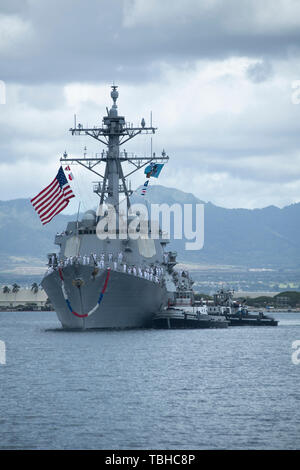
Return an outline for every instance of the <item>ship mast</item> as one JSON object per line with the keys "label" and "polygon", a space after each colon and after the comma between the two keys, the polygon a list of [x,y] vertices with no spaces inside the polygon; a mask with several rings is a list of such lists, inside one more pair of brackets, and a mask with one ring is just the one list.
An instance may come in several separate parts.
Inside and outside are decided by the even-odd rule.
{"label": "ship mast", "polygon": [[[147,157],[140,157],[127,153],[126,151],[120,152],[120,146],[124,144],[135,137],[140,134],[154,134],[156,129],[152,125],[152,121],[150,127],[146,127],[144,118],[142,119],[140,127],[134,127],[125,121],[124,117],[118,115],[117,101],[119,94],[117,90],[117,85],[112,86],[111,96],[113,103],[111,108],[103,118],[101,127],[85,128],[79,124],[69,130],[74,135],[78,135],[85,134],[95,139],[103,144],[107,147],[107,151],[102,151],[100,155],[93,158],[69,158],[65,151],[63,157],[59,160],[63,163],[80,164],[97,175],[101,179],[95,191],[100,196],[100,204],[101,206],[104,202],[113,206],[118,213],[119,209],[119,194],[124,192],[127,200],[127,207],[129,210],[130,204],[130,196],[132,192],[127,187],[126,178],[151,162],[158,161],[166,161],[170,158],[163,151],[161,156],[156,157],[154,153]],[[122,167],[122,162],[128,162],[136,167],[125,176]],[[102,162],[106,162],[104,175],[100,174],[95,167]]]}

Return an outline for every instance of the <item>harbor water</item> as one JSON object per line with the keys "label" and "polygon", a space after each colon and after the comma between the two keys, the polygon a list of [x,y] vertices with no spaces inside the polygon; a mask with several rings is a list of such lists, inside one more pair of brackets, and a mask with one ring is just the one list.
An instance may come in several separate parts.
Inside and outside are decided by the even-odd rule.
{"label": "harbor water", "polygon": [[0,339],[6,345],[6,364],[0,364],[0,449],[300,449],[300,365],[292,362],[292,343],[300,338],[300,313],[277,313],[273,316],[280,321],[279,327],[232,327],[227,329],[191,330],[133,330],[73,332],[62,330],[54,312],[0,312]]}

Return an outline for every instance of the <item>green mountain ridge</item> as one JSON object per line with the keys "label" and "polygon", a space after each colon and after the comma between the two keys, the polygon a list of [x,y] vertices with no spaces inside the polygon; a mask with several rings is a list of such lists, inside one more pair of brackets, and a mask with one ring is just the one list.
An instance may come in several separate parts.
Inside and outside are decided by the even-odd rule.
{"label": "green mountain ridge", "polygon": [[[187,251],[184,244],[188,240],[172,240],[168,248],[178,252],[178,259],[182,261],[207,264],[222,264],[257,267],[296,268],[300,266],[300,202],[281,208],[271,206],[261,209],[228,209],[204,202],[204,246],[202,250],[196,251]],[[64,230],[68,221],[76,219],[77,215],[69,215],[59,214],[46,227],[42,225],[29,200],[25,199],[17,199],[8,201],[0,201],[0,265],[1,269],[12,263],[11,257],[21,257],[34,258],[44,263],[48,252],[56,251],[57,247],[53,244],[55,233]],[[170,205],[177,203],[181,205],[203,203],[191,193],[186,193],[177,189],[157,185],[147,187],[147,202],[159,204],[166,203]],[[137,191],[133,198],[134,203],[144,201]]]}

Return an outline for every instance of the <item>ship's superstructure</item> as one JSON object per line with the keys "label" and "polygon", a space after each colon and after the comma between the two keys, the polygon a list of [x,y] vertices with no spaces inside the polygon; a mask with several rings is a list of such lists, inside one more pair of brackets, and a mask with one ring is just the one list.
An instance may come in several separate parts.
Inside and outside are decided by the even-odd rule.
{"label": "ship's superstructure", "polygon": [[[117,86],[113,86],[111,93],[113,104],[103,119],[101,127],[85,128],[79,124],[70,129],[73,135],[85,134],[105,145],[107,149],[93,158],[72,158],[65,153],[61,161],[63,165],[81,165],[98,176],[100,180],[94,190],[100,197],[99,211],[88,210],[83,216],[81,221],[69,222],[65,231],[56,235],[55,242],[59,247],[59,253],[49,253],[48,270],[42,282],[43,286],[55,308],[59,319],[65,328],[111,328],[146,327],[151,325],[153,315],[167,305],[168,301],[174,299],[178,284],[173,269],[176,263],[176,254],[165,250],[168,240],[159,228],[157,238],[151,237],[151,227],[149,222],[146,234],[142,233],[133,239],[128,232],[128,228],[134,217],[130,212],[131,206],[130,199],[131,191],[127,185],[127,177],[145,166],[155,162],[164,163],[170,158],[164,152],[158,157],[153,153],[148,157],[140,157],[120,151],[120,147],[126,142],[141,134],[155,133],[155,128],[151,125],[147,127],[143,118],[140,127],[134,127],[126,122],[124,117],[118,115],[117,101],[118,95]],[[120,192],[126,195],[126,210],[122,213],[120,209]],[[109,222],[112,212],[115,219],[115,234],[111,233]],[[126,176],[121,165],[126,162],[134,166]],[[98,169],[101,163],[105,164],[103,175]]]}

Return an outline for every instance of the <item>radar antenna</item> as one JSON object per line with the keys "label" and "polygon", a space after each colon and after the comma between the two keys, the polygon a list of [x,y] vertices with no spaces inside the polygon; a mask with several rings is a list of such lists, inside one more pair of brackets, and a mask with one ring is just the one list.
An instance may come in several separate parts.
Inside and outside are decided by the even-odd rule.
{"label": "radar antenna", "polygon": [[[127,201],[127,208],[130,209],[130,196],[133,192],[127,188],[126,179],[131,175],[151,162],[165,162],[169,159],[164,150],[161,156],[157,157],[152,151],[152,141],[151,144],[151,155],[147,157],[139,157],[134,154],[126,152],[126,150],[120,151],[120,147],[130,140],[141,134],[154,134],[157,128],[152,126],[152,111],[151,114],[151,123],[148,128],[143,117],[140,127],[134,127],[125,122],[125,118],[118,115],[118,111],[117,100],[119,96],[118,90],[118,86],[112,85],[111,96],[113,103],[109,111],[107,107],[107,116],[104,116],[100,127],[84,128],[81,124],[77,124],[75,119],[73,128],[69,128],[72,135],[79,135],[84,134],[89,136],[105,145],[107,149],[98,154],[93,158],[86,158],[86,148],[84,158],[74,158],[67,156],[66,151],[60,160],[62,163],[79,164],[95,174],[101,179],[94,191],[100,196],[100,206],[105,202],[114,206],[117,212],[119,205],[119,193],[125,193]],[[127,162],[135,168],[124,176],[122,166],[122,162]],[[105,170],[103,176],[98,170],[97,166],[103,162],[105,163]]]}

